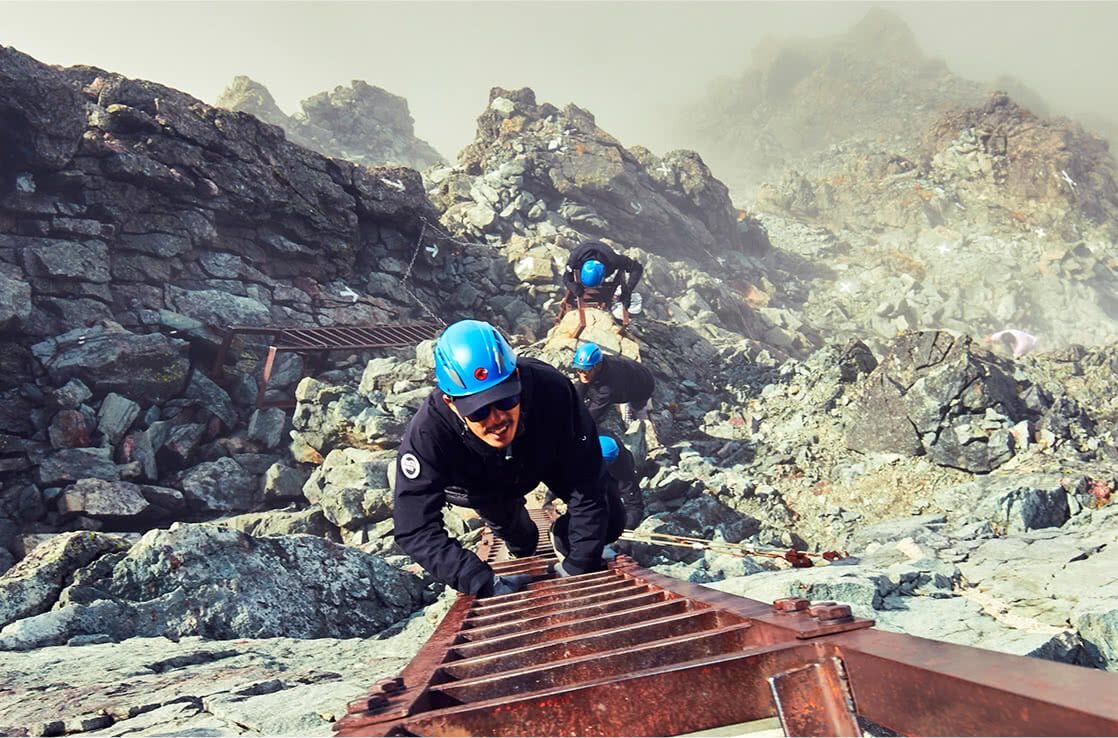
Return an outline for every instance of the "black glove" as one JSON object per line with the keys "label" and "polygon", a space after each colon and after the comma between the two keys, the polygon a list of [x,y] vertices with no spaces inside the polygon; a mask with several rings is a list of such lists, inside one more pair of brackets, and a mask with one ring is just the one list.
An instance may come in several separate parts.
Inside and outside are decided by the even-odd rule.
{"label": "black glove", "polygon": [[522,590],[532,579],[532,575],[528,574],[515,574],[517,575],[500,576],[494,575],[493,579],[492,596],[498,596],[517,592]]}
{"label": "black glove", "polygon": [[[563,562],[559,562],[549,567],[548,572],[560,578],[564,578],[577,575],[564,568]],[[607,545],[603,548],[602,561],[603,565],[614,560],[618,555],[617,551]]]}

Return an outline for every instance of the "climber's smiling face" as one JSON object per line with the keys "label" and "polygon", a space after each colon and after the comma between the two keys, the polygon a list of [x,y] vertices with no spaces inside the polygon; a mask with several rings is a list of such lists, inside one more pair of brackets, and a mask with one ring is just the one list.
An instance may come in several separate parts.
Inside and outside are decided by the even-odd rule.
{"label": "climber's smiling face", "polygon": [[493,448],[505,448],[511,444],[516,435],[521,415],[520,399],[518,395],[491,403],[467,415],[462,413],[451,398],[444,394],[444,401],[476,437]]}

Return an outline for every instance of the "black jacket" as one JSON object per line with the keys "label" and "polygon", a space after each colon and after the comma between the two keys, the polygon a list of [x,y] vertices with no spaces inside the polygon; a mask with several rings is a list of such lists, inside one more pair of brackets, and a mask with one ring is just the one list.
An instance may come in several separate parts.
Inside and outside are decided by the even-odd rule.
{"label": "black jacket", "polygon": [[524,497],[541,482],[567,503],[570,520],[570,550],[564,567],[573,574],[600,569],[607,522],[606,484],[596,426],[578,397],[570,380],[557,369],[533,359],[519,358],[517,363],[522,387],[520,425],[511,446],[496,450],[479,440],[445,404],[440,391],[434,390],[409,423],[398,450],[394,499],[394,531],[397,544],[438,580],[461,592],[476,594],[492,583],[492,569],[448,535],[443,523],[442,510],[447,501],[470,507],[524,506]]}
{"label": "black jacket", "polygon": [[[600,290],[601,294],[611,297],[621,287],[620,301],[628,308],[632,293],[643,273],[643,266],[638,262],[614,251],[609,246],[597,241],[585,241],[571,251],[563,276],[563,283],[571,293],[581,297],[584,293],[584,289],[579,278],[581,267],[587,260],[594,259],[602,262],[605,267],[606,273]],[[622,279],[626,274],[628,279]]]}
{"label": "black jacket", "polygon": [[635,460],[634,456],[623,443],[618,442],[619,452],[618,456],[613,463],[606,465],[607,474],[616,482],[619,494],[623,502],[628,503],[635,499],[639,500],[638,478]]}
{"label": "black jacket", "polygon": [[587,406],[591,416],[596,422],[600,421],[609,407],[614,404],[629,403],[639,408],[649,400],[654,388],[654,378],[650,370],[640,363],[626,357],[610,355],[604,355],[601,362],[601,368],[590,383],[578,383],[577,387],[579,396]]}

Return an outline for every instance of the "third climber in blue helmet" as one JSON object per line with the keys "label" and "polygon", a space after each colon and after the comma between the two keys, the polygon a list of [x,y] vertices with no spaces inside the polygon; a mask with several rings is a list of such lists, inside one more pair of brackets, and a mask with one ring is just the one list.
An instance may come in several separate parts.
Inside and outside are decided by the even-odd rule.
{"label": "third climber in blue helmet", "polygon": [[[622,503],[625,513],[625,527],[629,529],[637,528],[645,516],[643,497],[639,488],[639,479],[634,456],[616,436],[607,433],[598,436],[608,484],[616,488],[615,493]],[[555,497],[549,490],[544,500],[544,507],[552,505]]]}
{"label": "third climber in blue helmet", "polygon": [[628,310],[632,299],[633,292],[643,273],[643,268],[640,263],[615,251],[601,241],[587,240],[571,251],[563,276],[563,283],[567,290],[566,301],[574,307],[577,298],[582,297],[610,305],[616,297]]}
{"label": "third climber in blue helmet", "polygon": [[607,474],[618,487],[618,493],[626,512],[626,528],[635,529],[644,518],[644,508],[643,499],[639,486],[635,459],[630,451],[612,434],[602,434],[599,438]]}
{"label": "third climber in blue helmet", "polygon": [[641,363],[623,356],[605,355],[596,343],[584,342],[576,349],[572,362],[579,381],[577,388],[579,396],[587,406],[590,414],[596,423],[603,421],[607,410],[613,405],[618,405],[623,421],[627,423],[642,414],[653,393],[655,381],[651,371]]}
{"label": "third climber in blue helmet", "polygon": [[442,508],[448,503],[473,508],[516,556],[534,555],[540,535],[525,506],[525,496],[542,482],[567,504],[566,520],[555,528],[556,545],[567,553],[560,574],[579,574],[601,569],[603,547],[617,538],[624,526],[624,511],[620,499],[605,479],[596,428],[569,379],[554,367],[533,359],[516,356],[506,339],[488,322],[464,319],[447,327],[434,344],[435,387],[406,427],[397,455],[393,517],[396,543],[437,580],[465,593],[481,596],[510,593],[526,585],[526,575],[498,577],[483,560],[451,538],[443,523]]}

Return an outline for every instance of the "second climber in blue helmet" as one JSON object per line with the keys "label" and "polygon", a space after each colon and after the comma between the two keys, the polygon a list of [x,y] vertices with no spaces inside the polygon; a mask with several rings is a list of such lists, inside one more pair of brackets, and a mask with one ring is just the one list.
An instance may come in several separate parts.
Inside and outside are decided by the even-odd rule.
{"label": "second climber in blue helmet", "polygon": [[622,421],[627,423],[636,417],[646,415],[645,408],[654,392],[655,380],[651,371],[641,363],[620,355],[606,355],[595,342],[582,342],[576,350],[571,365],[578,378],[577,391],[595,422],[599,423],[605,421],[607,409],[618,404]]}
{"label": "second climber in blue helmet", "polygon": [[566,522],[554,529],[556,548],[566,549],[561,574],[583,574],[603,568],[602,551],[624,528],[624,506],[605,478],[595,424],[581,402],[570,380],[554,367],[534,359],[517,356],[502,334],[486,321],[462,320],[448,326],[434,343],[435,387],[409,422],[397,452],[393,512],[395,540],[401,548],[437,580],[463,593],[485,596],[513,592],[527,584],[527,575],[497,577],[489,565],[450,536],[443,523],[443,507],[449,503],[474,509],[516,557],[535,554],[540,535],[526,508],[526,496],[542,482],[567,504]]}
{"label": "second climber in blue helmet", "polygon": [[594,240],[586,240],[571,251],[563,275],[563,283],[567,290],[565,299],[569,305],[574,306],[579,298],[611,305],[616,299],[628,309],[631,303],[633,292],[643,273],[643,266],[635,260],[617,252],[604,243]]}

